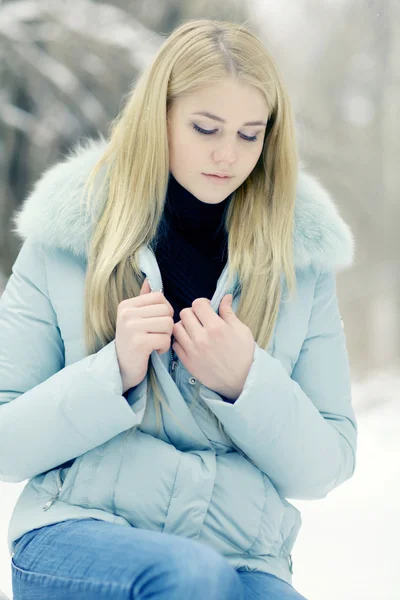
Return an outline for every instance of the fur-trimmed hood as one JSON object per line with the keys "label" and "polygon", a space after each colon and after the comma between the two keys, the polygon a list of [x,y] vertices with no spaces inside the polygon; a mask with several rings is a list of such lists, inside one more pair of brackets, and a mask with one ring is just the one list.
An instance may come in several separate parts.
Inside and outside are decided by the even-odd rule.
{"label": "fur-trimmed hood", "polygon": [[[15,225],[13,232],[24,240],[29,236],[48,245],[71,251],[78,257],[86,257],[86,236],[90,239],[90,224],[85,218],[80,202],[84,184],[91,170],[104,152],[107,142],[101,136],[98,140],[85,139],[72,148],[65,159],[47,169],[35,183],[32,190],[12,219]],[[293,245],[295,267],[302,269],[312,265],[318,269],[340,271],[353,265],[354,247],[354,239],[350,229],[341,216],[329,193],[317,179],[306,172],[303,166],[300,162],[294,220],[295,218]],[[95,207],[95,211],[100,211],[104,200],[100,198]]]}

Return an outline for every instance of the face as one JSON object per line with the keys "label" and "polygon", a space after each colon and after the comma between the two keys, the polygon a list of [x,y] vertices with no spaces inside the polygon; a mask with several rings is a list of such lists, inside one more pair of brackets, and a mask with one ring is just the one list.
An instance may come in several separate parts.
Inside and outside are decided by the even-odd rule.
{"label": "face", "polygon": [[[242,184],[255,167],[262,151],[268,116],[268,108],[260,91],[251,86],[245,86],[228,77],[201,89],[190,95],[177,99],[171,106],[168,113],[168,131],[170,162],[170,171],[176,180],[202,202],[213,204],[221,202]],[[226,179],[207,176],[207,174],[226,174],[231,177]],[[207,112],[208,116],[196,113]]]}

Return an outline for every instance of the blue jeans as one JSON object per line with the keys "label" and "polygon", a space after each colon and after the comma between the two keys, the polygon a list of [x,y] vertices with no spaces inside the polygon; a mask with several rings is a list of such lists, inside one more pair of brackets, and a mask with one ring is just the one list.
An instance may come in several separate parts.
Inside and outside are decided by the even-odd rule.
{"label": "blue jeans", "polygon": [[20,538],[12,562],[13,600],[186,600],[307,600],[289,584],[273,575],[261,572],[236,571],[223,556],[213,549],[193,540],[170,534],[123,526],[95,519],[72,519],[30,531]]}

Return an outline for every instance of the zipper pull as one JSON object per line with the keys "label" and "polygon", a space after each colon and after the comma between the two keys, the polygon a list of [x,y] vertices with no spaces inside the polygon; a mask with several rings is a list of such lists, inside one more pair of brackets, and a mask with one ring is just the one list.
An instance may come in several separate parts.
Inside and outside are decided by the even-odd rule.
{"label": "zipper pull", "polygon": [[55,502],[58,499],[63,486],[63,482],[60,475],[62,468],[57,469],[56,478],[56,482],[57,490],[58,490],[55,496],[50,499],[42,508],[42,510],[47,511]]}
{"label": "zipper pull", "polygon": [[60,491],[58,491],[56,495],[47,502],[42,508],[43,511],[47,511],[55,502],[58,499]]}

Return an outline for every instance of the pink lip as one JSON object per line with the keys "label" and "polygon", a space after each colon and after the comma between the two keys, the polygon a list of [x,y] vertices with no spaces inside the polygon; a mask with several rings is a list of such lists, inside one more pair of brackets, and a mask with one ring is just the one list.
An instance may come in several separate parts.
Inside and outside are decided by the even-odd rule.
{"label": "pink lip", "polygon": [[228,176],[226,176],[222,177],[214,175],[211,175],[203,173],[205,176],[215,183],[223,183],[232,178]]}

